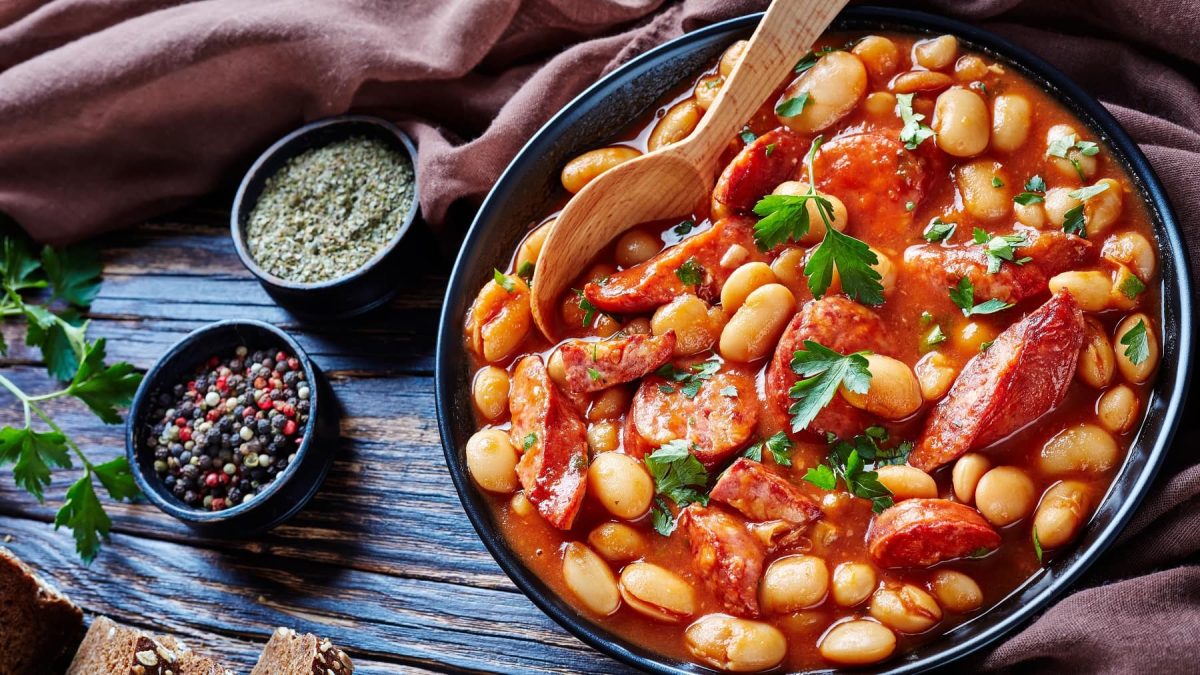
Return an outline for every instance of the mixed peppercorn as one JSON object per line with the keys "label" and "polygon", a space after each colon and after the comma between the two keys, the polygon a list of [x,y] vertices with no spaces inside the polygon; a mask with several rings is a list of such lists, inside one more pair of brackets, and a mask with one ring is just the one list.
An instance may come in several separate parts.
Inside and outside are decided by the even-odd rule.
{"label": "mixed peppercorn", "polygon": [[230,358],[212,357],[199,366],[191,379],[154,393],[153,425],[146,431],[145,443],[155,454],[154,469],[165,485],[179,499],[193,507],[219,511],[249,501],[274,480],[295,458],[295,453],[303,441],[310,410],[311,387],[297,358],[281,350],[250,350],[240,345]]}

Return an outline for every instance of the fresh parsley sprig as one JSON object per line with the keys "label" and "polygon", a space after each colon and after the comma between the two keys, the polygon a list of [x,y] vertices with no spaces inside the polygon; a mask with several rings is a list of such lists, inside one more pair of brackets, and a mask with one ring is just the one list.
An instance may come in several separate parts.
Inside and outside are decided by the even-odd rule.
{"label": "fresh parsley sprig", "polygon": [[825,490],[834,490],[840,478],[846,486],[846,491],[854,496],[870,500],[874,512],[878,513],[893,505],[893,496],[890,490],[879,481],[877,471],[868,470],[868,464],[879,466],[905,463],[913,447],[912,443],[904,442],[891,449],[880,448],[879,443],[888,441],[888,432],[883,427],[873,426],[848,441],[839,439],[831,433],[827,438],[830,448],[826,462],[808,470],[803,479]]}
{"label": "fresh parsley sprig", "polygon": [[942,242],[952,236],[957,227],[957,223],[950,222],[950,223],[945,222],[939,217],[934,217],[927,226],[923,233],[923,238],[930,243]]}
{"label": "fresh parsley sprig", "polygon": [[1024,187],[1024,191],[1013,197],[1013,201],[1018,204],[1025,206],[1044,202],[1044,196],[1047,189],[1045,182],[1039,175],[1033,175],[1026,183]]}
{"label": "fresh parsley sprig", "polygon": [[[140,495],[124,456],[104,463],[93,463],[74,440],[70,439],[42,406],[48,401],[66,397],[78,398],[107,425],[122,422],[117,409],[129,403],[142,377],[127,362],[105,366],[105,339],[89,342],[86,338],[87,322],[80,317],[99,291],[101,266],[94,250],[80,248],[44,249],[38,259],[22,241],[7,236],[3,242],[3,268],[0,273],[3,297],[0,301],[0,317],[24,317],[27,323],[26,344],[41,350],[49,374],[67,385],[49,393],[31,396],[2,374],[0,385],[20,402],[25,424],[0,428],[0,466],[12,464],[15,482],[41,502],[45,499],[44,490],[51,482],[51,467],[66,469],[74,467],[72,456],[82,464],[83,475],[69,487],[54,522],[56,529],[65,526],[73,531],[78,555],[88,564],[95,558],[112,525],[96,493],[92,479],[97,479],[114,500],[132,499]],[[49,289],[48,297],[43,293],[37,302],[24,293]],[[48,430],[35,430],[35,419]],[[0,341],[0,353],[7,354],[7,346]]]}
{"label": "fresh parsley sprig", "polygon": [[[656,375],[678,384],[680,392],[688,398],[695,398],[703,384],[719,371],[722,362],[715,357],[702,362],[694,364],[686,369],[679,369],[670,363],[665,364],[656,371]],[[660,390],[664,393],[672,393],[676,390],[672,385],[660,385]]]}
{"label": "fresh parsley sprig", "polygon": [[965,316],[993,314],[1011,308],[1013,304],[1004,302],[998,299],[993,298],[979,304],[974,304],[974,286],[968,277],[962,277],[957,286],[949,288],[949,294],[953,303],[960,308]]}
{"label": "fresh parsley sprig", "polygon": [[1086,180],[1086,176],[1076,155],[1093,156],[1099,153],[1099,146],[1095,142],[1079,140],[1076,134],[1065,134],[1057,137],[1048,143],[1046,155],[1069,160],[1081,180]]}
{"label": "fresh parsley sprig", "polygon": [[843,383],[852,392],[866,394],[869,388],[871,377],[866,357],[871,353],[864,350],[845,356],[811,340],[804,340],[805,349],[794,353],[790,368],[801,378],[790,388],[789,395],[794,401],[789,410],[793,432],[799,432],[807,428],[820,411],[830,402]]}
{"label": "fresh parsley sprig", "polygon": [[998,272],[1004,262],[1011,262],[1018,265],[1022,265],[1033,260],[1029,257],[1016,258],[1016,250],[1029,245],[1029,241],[1025,234],[1018,234],[995,236],[979,228],[975,228],[973,232],[973,240],[976,244],[984,246],[986,260],[988,264],[987,270],[990,275]]}
{"label": "fresh parsley sprig", "polygon": [[761,463],[764,447],[768,450],[776,463],[782,466],[792,466],[791,458],[794,444],[784,431],[780,431],[770,437],[749,447],[742,455],[748,458]]}
{"label": "fresh parsley sprig", "polygon": [[1088,237],[1086,216],[1084,202],[1107,190],[1111,186],[1106,182],[1101,182],[1094,185],[1074,190],[1069,193],[1070,198],[1078,200],[1080,204],[1066,211],[1064,215],[1063,230],[1069,234],[1074,234],[1084,238]]}
{"label": "fresh parsley sprig", "polygon": [[1124,354],[1135,365],[1140,365],[1148,359],[1150,353],[1147,329],[1144,319],[1139,319],[1137,323],[1121,337],[1120,344],[1125,346]]}
{"label": "fresh parsley sprig", "polygon": [[925,119],[925,115],[914,112],[912,104],[914,93],[896,94],[896,110],[903,123],[898,139],[905,144],[906,149],[915,150],[921,143],[935,135],[934,131],[928,126],[920,123]]}
{"label": "fresh parsley sprig", "polygon": [[693,503],[708,504],[707,484],[709,477],[703,465],[691,452],[692,444],[685,440],[679,439],[669,442],[644,458],[645,463],[655,481],[656,496],[651,515],[654,529],[664,536],[669,536],[675,529],[675,517],[663,498],[669,499],[681,508]]}

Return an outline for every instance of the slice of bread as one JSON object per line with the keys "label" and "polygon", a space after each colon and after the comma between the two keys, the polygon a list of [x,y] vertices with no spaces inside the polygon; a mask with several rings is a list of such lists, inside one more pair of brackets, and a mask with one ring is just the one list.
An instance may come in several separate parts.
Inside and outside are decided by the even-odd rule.
{"label": "slice of bread", "polygon": [[327,639],[319,639],[311,634],[298,634],[293,630],[281,627],[274,632],[253,670],[250,675],[352,675],[354,668],[351,659],[340,649],[336,647]]}
{"label": "slice of bread", "polygon": [[98,616],[94,620],[67,671],[68,675],[231,675],[233,673],[210,659],[190,651],[182,642],[170,637],[153,637],[142,631],[118,624],[104,616]]}
{"label": "slice of bread", "polygon": [[83,612],[76,605],[39,576],[6,548],[0,546],[0,645],[0,675],[27,675],[61,672],[84,636]]}

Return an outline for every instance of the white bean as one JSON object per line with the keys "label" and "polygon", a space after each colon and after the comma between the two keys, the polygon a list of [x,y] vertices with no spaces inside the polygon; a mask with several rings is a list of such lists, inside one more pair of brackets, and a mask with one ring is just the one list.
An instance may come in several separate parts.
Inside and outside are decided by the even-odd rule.
{"label": "white bean", "polygon": [[478,485],[488,491],[507,494],[517,489],[518,481],[515,469],[518,461],[518,455],[506,432],[496,429],[485,429],[477,432],[468,440],[465,451],[467,467],[470,474]]}
{"label": "white bean", "polygon": [[819,651],[823,657],[833,663],[852,666],[873,664],[884,660],[894,652],[896,644],[896,636],[889,628],[873,621],[858,619],[835,624],[820,640]]}
{"label": "white bean", "polygon": [[1025,142],[1030,131],[1032,112],[1031,106],[1027,98],[1019,94],[999,94],[994,98],[992,117],[991,144],[993,148],[1002,152],[1012,152],[1020,148]]}
{"label": "white bean", "polygon": [[614,574],[605,561],[585,545],[575,542],[566,544],[562,565],[562,571],[565,584],[589,611],[600,616],[610,615],[618,609],[621,601]]}
{"label": "white bean", "polygon": [[934,115],[931,126],[935,132],[937,146],[949,155],[956,157],[971,157],[984,151],[987,147],[990,134],[989,116],[986,104],[980,96],[963,87],[954,86],[941,93],[936,100]]}
{"label": "white bean", "polygon": [[783,633],[770,624],[718,614],[713,614],[701,618],[688,627],[684,634],[685,642],[693,656],[718,669],[731,672],[757,672],[773,668],[781,662],[787,653],[787,641]]}
{"label": "white bean", "polygon": [[1039,457],[1039,467],[1043,473],[1052,476],[1058,476],[1081,473],[1105,473],[1115,465],[1119,458],[1119,449],[1115,441],[1109,433],[1097,425],[1085,423],[1069,427],[1060,432],[1045,443]]}
{"label": "white bean", "polygon": [[807,103],[800,114],[788,117],[780,117],[780,121],[794,131],[807,134],[817,132],[830,127],[855,108],[867,91],[867,71],[861,59],[850,52],[834,51],[821,57],[814,66],[795,79],[785,90],[780,99],[779,104],[808,93]]}

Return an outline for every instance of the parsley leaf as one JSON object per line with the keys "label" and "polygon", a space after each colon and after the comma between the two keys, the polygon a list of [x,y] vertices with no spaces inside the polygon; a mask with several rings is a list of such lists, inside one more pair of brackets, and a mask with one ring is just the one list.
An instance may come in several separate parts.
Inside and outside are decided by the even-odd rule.
{"label": "parsley leaf", "polygon": [[691,286],[699,286],[704,282],[705,274],[704,268],[697,262],[695,258],[690,258],[674,271],[676,275],[684,284]]}
{"label": "parsley leaf", "polygon": [[867,470],[867,463],[878,465],[905,463],[912,448],[912,443],[902,443],[894,449],[881,449],[877,442],[888,440],[886,428],[875,426],[848,441],[840,440],[831,434],[829,438],[830,450],[825,463],[810,469],[803,479],[825,490],[835,489],[839,478],[845,483],[847,492],[852,495],[872,501],[874,513],[879,513],[893,504],[892,493],[879,481],[877,471]]}
{"label": "parsley leaf", "polygon": [[743,143],[747,145],[753,142],[757,137],[754,132],[750,130],[748,126],[743,128],[739,135],[739,136]]}
{"label": "parsley leaf", "polygon": [[[708,504],[707,488],[708,474],[702,464],[691,452],[691,445],[686,440],[678,439],[669,442],[645,458],[645,463],[655,481],[656,494],[666,497],[680,507],[693,503]],[[653,517],[663,520],[664,528],[660,529],[656,523],[656,530],[665,535],[669,535],[674,528],[674,520],[665,504],[659,502],[661,512]]]}
{"label": "parsley leaf", "polygon": [[736,387],[732,385],[724,387],[720,390],[720,394],[725,397],[736,398],[740,395]]}
{"label": "parsley leaf", "polygon": [[808,470],[802,479],[820,488],[827,490],[832,490],[836,488],[837,482],[837,474],[827,464],[820,464]]}
{"label": "parsley leaf", "polygon": [[655,496],[651,511],[651,520],[653,528],[662,536],[667,537],[671,535],[675,528],[675,519],[669,507],[663,498]]}
{"label": "parsley leaf", "polygon": [[511,278],[494,268],[494,272],[493,279],[499,286],[509,293],[513,293],[515,290],[515,285]]}
{"label": "parsley leaf", "polygon": [[926,241],[933,243],[943,241],[953,235],[958,223],[947,223],[942,221],[940,217],[935,217],[929,224],[924,231],[923,236]]}
{"label": "parsley leaf", "polygon": [[1086,219],[1083,204],[1072,208],[1065,212],[1064,216],[1063,229],[1065,233],[1078,235],[1083,238],[1087,238]]}
{"label": "parsley leaf", "polygon": [[1110,184],[1106,182],[1099,182],[1091,186],[1080,188],[1072,191],[1068,193],[1070,197],[1080,201],[1085,201],[1109,189]]}
{"label": "parsley leaf", "polygon": [[1044,195],[1046,191],[1046,185],[1044,181],[1040,176],[1035,174],[1025,183],[1024,190],[1013,198],[1014,202],[1021,205],[1030,205],[1044,202]]}
{"label": "parsley leaf", "polygon": [[1128,299],[1133,300],[1139,295],[1146,290],[1146,286],[1136,275],[1126,272],[1119,283],[1118,288]]}
{"label": "parsley leaf", "polygon": [[840,275],[842,291],[853,299],[868,305],[878,305],[883,303],[884,299],[880,273],[872,266],[878,264],[878,258],[865,242],[828,227],[822,241],[811,253],[803,271],[809,278],[808,286],[816,298],[822,298],[832,282],[832,274],[835,267]]}
{"label": "parsley leaf", "polygon": [[38,433],[27,427],[21,429],[7,426],[0,430],[0,466],[10,463],[14,464],[14,477],[17,484],[42,502],[44,499],[43,488],[51,484],[51,465],[60,468],[71,468],[72,464],[68,452],[65,436],[58,432]]}
{"label": "parsley leaf", "polygon": [[92,468],[96,476],[112,498],[118,500],[127,499],[131,500],[139,496],[140,492],[134,479],[126,457],[122,456],[105,463],[93,466]]}
{"label": "parsley leaf", "polygon": [[820,57],[836,50],[831,47],[826,46],[812,51],[800,60],[794,68],[794,72],[797,74],[803,73],[815,66]]}
{"label": "parsley leaf", "polygon": [[1029,244],[1027,237],[1023,234],[994,236],[979,228],[975,228],[973,235],[974,243],[985,246],[985,255],[988,265],[987,270],[990,275],[998,272],[1005,261],[1021,265],[1029,261],[1029,257],[1019,259],[1015,257],[1016,250]]}
{"label": "parsley leaf", "polygon": [[807,204],[810,199],[824,201],[832,210],[832,205],[825,198],[806,195],[766,195],[756,203],[753,210],[758,215],[762,217],[755,225],[755,238],[759,249],[766,251],[789,240],[798,240],[809,231],[810,225]]}
{"label": "parsley leaf", "polygon": [[843,384],[851,391],[865,395],[869,387],[871,378],[866,357],[871,352],[863,351],[844,356],[812,340],[804,340],[805,349],[794,353],[790,368],[802,378],[791,387],[788,395],[795,401],[789,408],[793,432],[803,431],[829,402]]}
{"label": "parsley leaf", "polygon": [[537,435],[534,433],[529,433],[523,438],[522,443],[523,449],[527,451],[531,449],[537,441]]}
{"label": "parsley leaf", "polygon": [[1067,158],[1069,151],[1074,147],[1077,137],[1075,134],[1058,135],[1048,142],[1046,153],[1047,155],[1060,158]]}
{"label": "parsley leaf", "polygon": [[582,318],[582,327],[587,328],[592,324],[598,310],[585,296],[582,290],[576,289],[571,289],[576,295],[578,299],[578,308],[585,313]]}
{"label": "parsley leaf", "polygon": [[1037,532],[1036,525],[1032,529],[1032,540],[1034,547],[1035,554],[1040,564],[1043,562],[1043,549]]}
{"label": "parsley leaf", "polygon": [[78,307],[89,307],[100,290],[101,263],[96,248],[77,246],[57,250],[47,246],[43,250],[41,255],[42,265],[49,281],[53,297]]}
{"label": "parsley leaf", "polygon": [[809,101],[810,97],[809,92],[805,91],[796,96],[789,98],[779,103],[775,108],[776,115],[781,118],[789,118],[799,116],[803,111]]}
{"label": "parsley leaf", "polygon": [[673,228],[673,232],[677,235],[682,237],[690,233],[695,227],[695,222],[689,219],[681,221],[681,222]]}
{"label": "parsley leaf", "polygon": [[913,94],[896,94],[897,105],[896,110],[903,123],[903,127],[900,132],[899,139],[908,150],[914,150],[924,141],[934,136],[933,130],[920,122],[926,118],[923,114],[915,113],[912,106]]}
{"label": "parsley leaf", "polygon": [[779,431],[770,437],[748,448],[743,455],[756,461],[761,461],[762,451],[764,447],[770,452],[774,460],[778,465],[787,467],[792,465],[791,456],[794,444],[784,431]]}
{"label": "parsley leaf", "polygon": [[589,377],[592,381],[599,381],[602,376],[600,372],[594,368],[590,367],[586,369]]}
{"label": "parsley leaf", "polygon": [[535,263],[525,260],[527,261],[522,262],[518,270],[517,274],[528,283],[532,280],[535,270]]}
{"label": "parsley leaf", "polygon": [[1140,365],[1148,359],[1150,354],[1148,334],[1144,319],[1139,319],[1137,323],[1121,337],[1120,344],[1126,346],[1124,354],[1135,365]]}
{"label": "parsley leaf", "polygon": [[85,563],[90,563],[99,551],[101,537],[107,539],[112,524],[99,501],[93,488],[91,471],[89,470],[67,490],[65,502],[55,518],[55,530],[64,525],[72,530],[76,543],[76,551]]}
{"label": "parsley leaf", "polygon": [[101,420],[108,424],[118,424],[122,419],[115,408],[128,406],[143,376],[135,372],[132,365],[122,362],[107,367],[103,362],[105,355],[105,339],[101,338],[89,346],[77,372],[67,389],[68,393],[83,401]]}
{"label": "parsley leaf", "polygon": [[37,272],[41,272],[41,266],[37,258],[32,255],[29,248],[23,240],[11,237],[5,237],[3,247],[3,284],[6,289],[16,292],[28,289],[43,288],[48,284]]}
{"label": "parsley leaf", "polygon": [[964,316],[991,314],[1010,308],[1015,305],[993,298],[979,304],[974,304],[974,286],[968,277],[963,277],[956,287],[950,287],[949,294],[952,302],[962,310]]}
{"label": "parsley leaf", "polygon": [[[679,370],[669,363],[659,368],[655,373],[660,377],[680,383],[680,393],[689,398],[693,398],[698,394],[702,384],[718,372],[722,363],[714,357],[705,361],[694,364],[687,370]],[[660,385],[660,390],[664,393],[673,393],[674,389],[667,385]]]}
{"label": "parsley leaf", "polygon": [[764,153],[766,157],[770,157],[773,153],[777,146],[774,142],[765,146]]}
{"label": "parsley leaf", "polygon": [[935,324],[931,330],[922,337],[921,346],[921,351],[928,351],[937,345],[947,340],[947,337],[942,330],[939,324]]}
{"label": "parsley leaf", "polygon": [[1004,183],[1002,179],[997,175],[993,175],[991,182],[992,186],[997,188],[1004,187]]}

